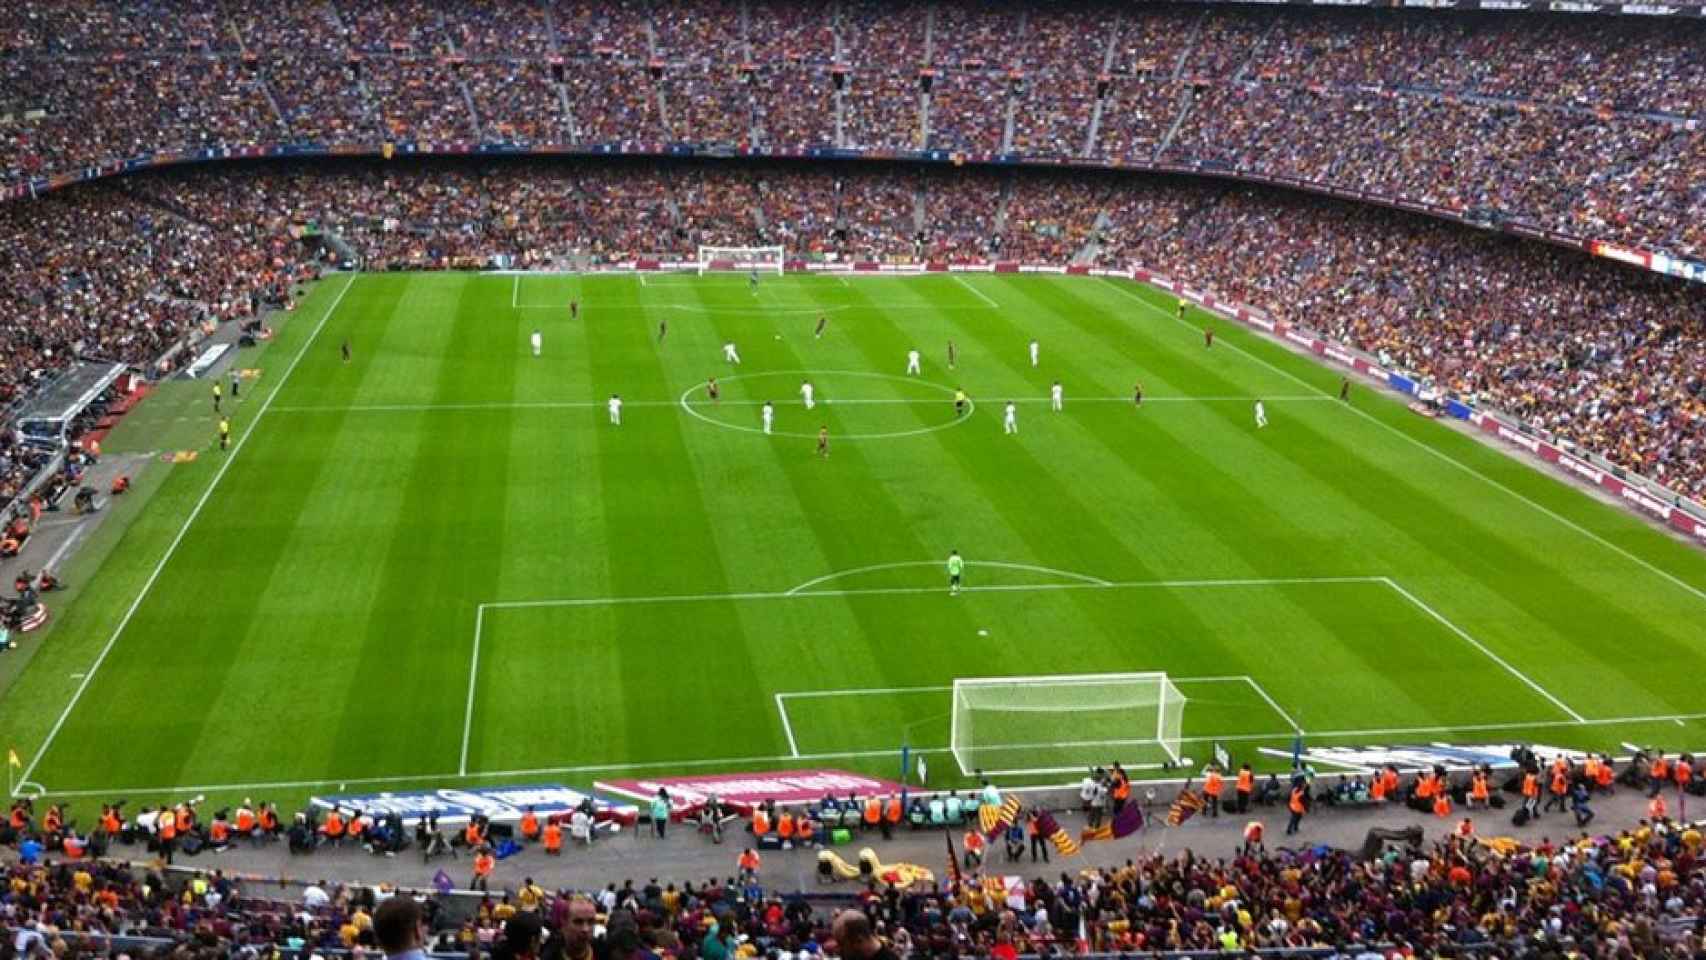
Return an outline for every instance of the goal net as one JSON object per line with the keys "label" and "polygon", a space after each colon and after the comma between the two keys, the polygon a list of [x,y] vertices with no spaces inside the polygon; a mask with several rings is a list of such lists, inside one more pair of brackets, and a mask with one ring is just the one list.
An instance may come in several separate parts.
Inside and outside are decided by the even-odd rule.
{"label": "goal net", "polygon": [[708,272],[745,272],[756,271],[781,275],[784,268],[784,246],[738,247],[699,246],[697,255],[698,273],[702,275]]}
{"label": "goal net", "polygon": [[951,749],[962,774],[1010,775],[1073,772],[1118,761],[1127,767],[1148,768],[1181,763],[1181,729],[1186,699],[1165,672],[956,679],[952,687]]}

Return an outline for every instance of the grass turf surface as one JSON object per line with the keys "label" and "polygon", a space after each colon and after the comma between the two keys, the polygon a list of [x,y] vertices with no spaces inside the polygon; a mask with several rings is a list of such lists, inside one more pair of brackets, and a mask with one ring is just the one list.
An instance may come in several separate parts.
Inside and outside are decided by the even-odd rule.
{"label": "grass turf surface", "polygon": [[[1309,743],[1541,740],[1555,745],[1700,747],[1705,557],[1622,513],[1365,389],[1341,406],[1335,373],[1224,323],[1205,350],[1197,312],[1180,322],[1163,294],[1117,281],[1021,276],[766,279],[754,293],[744,277],[436,275],[334,277],[318,288],[253,364],[265,371],[235,417],[239,448],[174,467],[0,705],[0,727],[49,793],[141,796],[188,786],[295,801],[321,785],[437,786],[498,781],[587,783],[598,775],[829,765],[895,774],[899,747],[945,748],[952,677],[1165,670],[1181,681],[1189,754],[1223,738],[1240,757],[1307,729]],[[108,448],[151,448],[207,403],[202,384],[172,385],[140,410]],[[953,547],[968,557],[970,593],[949,598],[941,562]],[[777,403],[776,437],[758,434],[758,403]],[[1019,436],[1002,436],[1000,406],[1019,400]],[[956,386],[978,404],[963,420],[950,409]],[[627,401],[620,428],[605,422],[611,392]],[[809,376],[821,404],[808,414],[796,391]],[[1066,411],[1049,412],[1048,384],[1065,384]],[[911,347],[925,354],[922,377],[902,375]],[[831,457],[814,455],[818,426],[831,429]],[[529,355],[531,329],[544,332],[544,357]],[[720,356],[725,341],[739,345],[738,369]],[[1273,425],[1253,428],[1258,395]]]}

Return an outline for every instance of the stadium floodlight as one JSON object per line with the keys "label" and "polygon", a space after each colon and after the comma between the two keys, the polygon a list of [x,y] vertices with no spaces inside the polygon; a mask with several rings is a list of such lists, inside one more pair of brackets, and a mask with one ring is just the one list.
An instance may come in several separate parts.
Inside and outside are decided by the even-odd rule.
{"label": "stadium floodlight", "polygon": [[1182,722],[1186,699],[1165,672],[954,679],[952,690],[950,748],[963,775],[1024,775],[1075,772],[1117,761],[1130,768],[1152,768],[1185,762],[1181,754]]}
{"label": "stadium floodlight", "polygon": [[709,272],[744,272],[756,271],[781,275],[784,269],[785,251],[783,246],[733,247],[705,246],[698,246],[697,261],[699,275]]}

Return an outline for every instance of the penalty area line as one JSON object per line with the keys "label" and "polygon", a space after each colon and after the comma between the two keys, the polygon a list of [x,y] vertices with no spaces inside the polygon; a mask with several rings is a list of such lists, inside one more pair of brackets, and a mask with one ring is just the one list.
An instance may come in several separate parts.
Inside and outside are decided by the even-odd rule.
{"label": "penalty area line", "polygon": [[41,745],[19,778],[20,782],[29,781],[41,761],[145,599],[150,593],[164,569],[203,510],[277,396],[282,391],[302,359],[317,340],[321,332],[361,274],[350,274],[346,283],[329,305],[276,384],[218,469],[182,524],[75,690],[70,700],[58,716]]}
{"label": "penalty area line", "polygon": [[781,721],[784,733],[788,743],[791,757],[798,758],[800,754],[796,738],[790,720],[785,701],[785,694],[778,692],[775,696],[775,701]]}

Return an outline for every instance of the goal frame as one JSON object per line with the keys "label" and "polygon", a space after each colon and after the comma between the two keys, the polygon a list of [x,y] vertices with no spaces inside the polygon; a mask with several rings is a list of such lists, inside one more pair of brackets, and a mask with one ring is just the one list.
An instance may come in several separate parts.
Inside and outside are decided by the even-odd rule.
{"label": "goal frame", "polygon": [[[786,257],[785,247],[781,245],[753,246],[723,246],[699,245],[696,252],[697,271],[700,276],[714,270],[740,271],[757,270],[774,273],[779,276],[783,274]],[[744,258],[754,254],[773,254],[773,261],[753,261]]]}
{"label": "goal frame", "polygon": [[[1157,681],[1158,693],[1155,708],[1155,734],[1153,738],[1093,739],[1069,743],[1035,744],[1035,748],[1080,747],[1105,747],[1111,750],[1124,746],[1149,745],[1160,747],[1173,765],[1187,765],[1190,759],[1182,755],[1182,736],[1169,737],[1166,730],[1169,702],[1176,700],[1181,714],[1188,700],[1167,671],[1143,671],[1138,672],[954,678],[951,685],[949,751],[963,776],[970,777],[979,773],[986,776],[1024,776],[1081,772],[1086,765],[983,769],[969,764],[960,740],[961,688],[980,686],[1020,686],[1028,684],[1092,685],[1125,681]],[[1160,769],[1163,763],[1121,762],[1128,769]],[[1011,746],[1021,748],[1028,745],[1017,744]]]}

